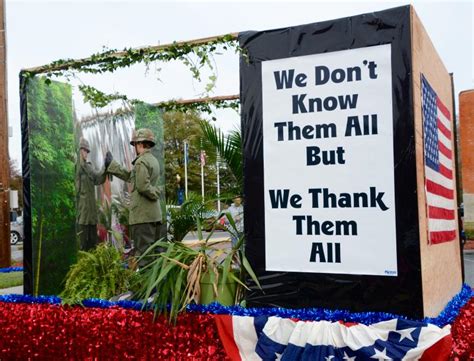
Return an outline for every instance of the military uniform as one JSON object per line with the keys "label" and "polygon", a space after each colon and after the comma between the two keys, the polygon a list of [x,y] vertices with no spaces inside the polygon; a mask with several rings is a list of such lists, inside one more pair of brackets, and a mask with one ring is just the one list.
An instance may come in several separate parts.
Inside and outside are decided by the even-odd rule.
{"label": "military uniform", "polygon": [[[82,250],[87,251],[95,247],[98,243],[97,232],[97,223],[98,219],[95,190],[95,186],[104,183],[106,176],[105,172],[96,172],[91,163],[85,160],[79,154],[79,159],[76,165],[75,181],[76,191],[76,207],[77,231],[80,241],[80,246]],[[90,151],[89,145],[86,140],[81,139],[80,148]]]}
{"label": "military uniform", "polygon": [[[129,223],[130,239],[134,242],[135,254],[139,256],[152,244],[160,238],[160,227],[162,220],[162,216],[160,204],[159,178],[160,174],[160,169],[158,161],[152,154],[150,149],[146,149],[132,162],[133,168],[130,172],[121,166],[113,159],[107,169],[107,173],[114,175],[123,180],[132,183],[132,188],[129,218]],[[135,142],[146,141],[153,145],[155,144],[153,134],[149,129],[140,129],[133,135],[131,144],[134,146]],[[143,262],[140,265],[142,266],[147,263]]]}

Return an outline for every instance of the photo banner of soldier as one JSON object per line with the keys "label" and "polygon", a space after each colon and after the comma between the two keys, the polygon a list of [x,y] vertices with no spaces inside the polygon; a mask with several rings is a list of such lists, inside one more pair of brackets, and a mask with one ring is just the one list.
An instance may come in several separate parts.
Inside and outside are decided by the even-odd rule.
{"label": "photo banner of soldier", "polygon": [[384,45],[262,62],[262,73],[265,209],[266,269],[270,271],[284,271],[397,276],[393,152],[393,130],[391,88],[391,46]]}
{"label": "photo banner of soldier", "polygon": [[[79,249],[89,251],[100,243],[107,242],[122,252],[133,245],[129,237],[128,209],[130,204],[131,184],[116,177],[105,174],[104,160],[106,152],[110,151],[116,161],[127,169],[132,169],[132,162],[136,156],[134,148],[130,143],[134,128],[149,128],[154,133],[156,144],[152,151],[160,166],[161,207],[164,215],[166,207],[165,196],[163,113],[159,107],[139,103],[131,108],[124,108],[122,103],[112,104],[105,109],[95,109],[83,103],[81,96],[74,85],[57,81],[45,82],[44,78],[38,77],[23,83],[21,87],[24,191],[24,290],[25,294],[44,295],[57,295],[62,291],[66,274],[76,261]],[[82,159],[81,148],[86,150],[86,159]]]}
{"label": "photo banner of soldier", "polygon": [[354,312],[385,311],[417,317],[423,315],[419,227],[411,69],[412,65],[410,19],[410,6],[317,23],[259,32],[244,32],[239,34],[239,43],[248,55],[240,60],[242,133],[243,139],[246,254],[265,292],[254,286],[246,296],[249,307],[275,306],[293,308],[316,307],[346,309]]}

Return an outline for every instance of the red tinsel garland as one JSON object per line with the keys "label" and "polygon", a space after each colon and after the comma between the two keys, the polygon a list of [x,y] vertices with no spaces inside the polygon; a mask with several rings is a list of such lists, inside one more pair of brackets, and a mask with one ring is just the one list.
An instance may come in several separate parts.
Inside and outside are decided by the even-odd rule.
{"label": "red tinsel garland", "polygon": [[474,360],[474,298],[471,298],[467,304],[462,308],[451,329],[453,340],[453,348],[451,356],[453,360]]}
{"label": "red tinsel garland", "polygon": [[28,359],[43,360],[190,360],[227,360],[212,315],[194,314],[184,314],[179,317],[176,325],[169,323],[163,316],[153,320],[153,313],[116,308],[103,309],[97,308],[65,307],[46,304],[22,304],[0,303],[0,360],[24,360]]}

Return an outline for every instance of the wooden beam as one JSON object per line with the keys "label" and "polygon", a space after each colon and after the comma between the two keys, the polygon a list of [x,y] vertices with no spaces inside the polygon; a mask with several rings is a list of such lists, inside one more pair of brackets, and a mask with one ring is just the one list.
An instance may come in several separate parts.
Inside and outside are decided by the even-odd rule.
{"label": "wooden beam", "polygon": [[[147,52],[154,52],[166,49],[174,45],[182,45],[187,44],[193,46],[197,46],[208,43],[228,35],[232,36],[233,39],[237,39],[238,33],[231,33],[227,34],[184,41],[160,45],[153,46],[149,46],[134,48],[133,50],[139,51],[141,50]],[[24,69],[23,68],[22,72],[28,72],[33,74],[37,74],[68,69],[71,65],[78,64],[91,65],[97,62],[90,57],[86,58],[74,59],[69,60],[62,64],[56,66],[44,65],[36,67]],[[124,57],[128,54],[127,51],[118,51],[109,55],[109,56],[119,58]]]}
{"label": "wooden beam", "polygon": [[200,98],[189,99],[183,100],[169,101],[165,101],[153,104],[153,105],[158,106],[166,104],[172,102],[174,102],[178,104],[183,104],[204,103],[208,103],[216,101],[220,101],[233,100],[239,99],[239,95],[228,95],[224,96],[219,96]]}
{"label": "wooden beam", "polygon": [[[159,107],[161,105],[169,104],[171,102],[179,104],[183,104],[206,103],[210,103],[214,101],[218,101],[235,100],[239,99],[239,95],[226,95],[222,96],[218,96],[201,98],[185,99],[165,101],[151,104],[151,105]],[[97,113],[97,115],[93,115],[81,118],[80,123],[83,124],[94,121],[101,116],[112,116],[116,115],[129,113],[130,111],[122,109],[119,109],[115,111],[101,113]]]}
{"label": "wooden beam", "polygon": [[10,176],[9,172],[8,133],[7,108],[6,64],[5,7],[4,0],[0,0],[0,90],[0,267],[9,267],[11,263],[10,234],[10,220],[9,197],[9,180]]}

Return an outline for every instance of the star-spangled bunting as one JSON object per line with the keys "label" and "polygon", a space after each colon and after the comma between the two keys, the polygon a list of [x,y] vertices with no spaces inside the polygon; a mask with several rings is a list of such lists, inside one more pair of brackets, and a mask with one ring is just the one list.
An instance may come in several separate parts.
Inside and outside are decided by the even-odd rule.
{"label": "star-spangled bunting", "polygon": [[277,317],[262,316],[258,317],[220,315],[216,317],[220,335],[229,357],[233,360],[247,360],[251,361],[276,359],[284,361],[303,360],[325,360],[329,361],[344,360],[350,361],[373,360],[444,360],[449,356],[451,344],[450,325],[441,328],[421,322],[394,319],[369,325],[357,324],[345,324],[340,322],[318,321],[299,321]]}

